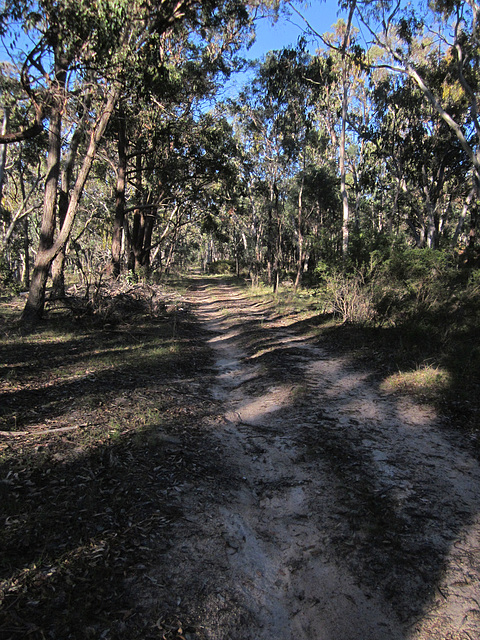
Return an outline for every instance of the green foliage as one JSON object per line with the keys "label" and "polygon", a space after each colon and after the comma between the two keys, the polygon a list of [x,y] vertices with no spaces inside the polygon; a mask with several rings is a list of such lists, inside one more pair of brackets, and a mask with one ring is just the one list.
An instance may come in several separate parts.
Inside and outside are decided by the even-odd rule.
{"label": "green foliage", "polygon": [[392,279],[398,282],[403,282],[408,285],[415,282],[432,283],[442,278],[444,281],[452,275],[452,270],[456,271],[454,256],[446,253],[431,249],[403,248],[395,247],[392,251],[390,256],[385,262],[382,269],[387,279]]}
{"label": "green foliage", "polygon": [[320,281],[319,290],[326,302],[326,307],[345,322],[361,324],[366,326],[407,327],[416,333],[426,332],[445,340],[451,331],[472,329],[477,325],[480,308],[480,271],[460,269],[452,255],[429,249],[417,249],[396,245],[388,252],[379,250],[372,253],[370,263],[356,269],[345,267],[342,271],[322,262],[317,263],[316,275]]}
{"label": "green foliage", "polygon": [[216,275],[230,275],[235,273],[235,262],[232,260],[219,260],[207,264],[207,270],[209,274]]}
{"label": "green foliage", "polygon": [[125,275],[125,280],[129,285],[137,284],[139,280],[139,276],[132,270],[129,270]]}
{"label": "green foliage", "polygon": [[13,272],[5,258],[2,256],[0,256],[0,295],[15,295],[20,292],[21,288]]}
{"label": "green foliage", "polygon": [[393,248],[389,257],[382,262],[377,263],[369,284],[370,292],[375,313],[375,322],[382,325],[393,326],[413,325],[417,328],[427,328],[432,331],[448,333],[457,321],[462,321],[464,314],[461,298],[465,294],[468,276],[466,272],[459,269],[452,255],[429,249],[414,249],[397,246]]}
{"label": "green foliage", "polygon": [[319,283],[324,283],[329,277],[333,275],[334,269],[331,265],[322,260],[320,260],[317,264],[314,270],[314,273],[317,278]]}

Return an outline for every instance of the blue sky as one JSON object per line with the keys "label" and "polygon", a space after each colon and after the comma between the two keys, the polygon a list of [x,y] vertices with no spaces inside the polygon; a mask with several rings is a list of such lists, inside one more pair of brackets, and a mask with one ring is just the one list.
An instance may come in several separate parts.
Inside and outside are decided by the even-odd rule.
{"label": "blue sky", "polygon": [[[268,19],[262,19],[258,21],[256,42],[248,52],[248,58],[257,58],[274,49],[280,49],[289,45],[295,45],[298,39],[302,35],[305,24],[301,17],[291,11],[291,17],[281,16],[276,24],[272,25]],[[338,4],[336,0],[312,0],[307,8],[302,7],[303,2],[296,2],[295,5],[316,31],[321,34],[331,30],[331,28],[345,12],[337,16]],[[312,51],[316,48],[313,46]]]}
{"label": "blue sky", "polygon": [[[306,25],[300,16],[291,10],[290,16],[282,15],[274,25],[267,17],[257,21],[257,37],[255,42],[249,50],[244,55],[249,60],[260,59],[269,51],[281,49],[290,45],[295,46],[299,38],[304,32]],[[295,5],[313,28],[320,34],[330,31],[332,26],[337,22],[340,17],[345,17],[344,12],[338,14],[338,5],[337,0],[314,0],[308,3],[295,1]],[[235,74],[224,87],[223,95],[233,97],[249,80],[254,72]],[[312,53],[322,44],[313,40],[309,45],[309,49]],[[305,8],[305,4],[310,5]]]}
{"label": "blue sky", "polygon": [[[294,12],[290,10],[290,16],[281,15],[275,24],[266,18],[259,19],[257,25],[257,37],[255,42],[249,50],[244,53],[245,57],[252,60],[263,57],[268,51],[285,47],[290,45],[295,46],[306,25],[301,18]],[[332,25],[338,21],[342,14],[338,15],[338,5],[337,0],[313,0],[306,2],[300,0],[293,3],[318,33],[322,34],[331,30]],[[242,73],[232,77],[225,87],[226,93],[231,95],[236,93],[242,85],[248,82],[250,73]],[[9,59],[1,42],[0,41],[0,59]],[[312,42],[309,49],[314,52],[319,43]]]}

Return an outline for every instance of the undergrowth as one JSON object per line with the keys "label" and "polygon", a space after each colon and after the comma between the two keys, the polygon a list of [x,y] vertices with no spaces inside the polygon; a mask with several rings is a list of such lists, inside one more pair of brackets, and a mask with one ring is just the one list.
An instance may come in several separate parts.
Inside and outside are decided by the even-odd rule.
{"label": "undergrowth", "polygon": [[406,393],[421,401],[434,402],[456,427],[475,434],[480,434],[480,297],[480,269],[460,266],[455,256],[439,251],[397,247],[387,252],[372,252],[369,261],[360,266],[334,269],[322,263],[319,268],[317,286],[295,292],[289,287],[282,287],[275,295],[265,285],[252,288],[249,295],[275,304],[279,313],[305,319],[332,348],[376,369],[384,391],[392,393]]}
{"label": "undergrowth", "polygon": [[480,334],[480,270],[460,267],[453,256],[433,250],[398,249],[386,257],[372,254],[368,265],[345,272],[338,271],[325,274],[315,293],[320,302],[318,308],[324,316],[329,314],[338,320],[334,329],[329,332],[337,347],[375,363],[385,371],[384,390],[408,393],[420,399],[435,402],[449,414],[457,426],[475,432],[480,431],[480,347],[477,339]]}

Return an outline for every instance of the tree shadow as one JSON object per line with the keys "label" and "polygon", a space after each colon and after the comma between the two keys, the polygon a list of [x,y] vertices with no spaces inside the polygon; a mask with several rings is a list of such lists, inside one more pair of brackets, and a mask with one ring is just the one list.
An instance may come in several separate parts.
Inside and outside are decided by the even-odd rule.
{"label": "tree shadow", "polygon": [[133,592],[149,567],[162,564],[168,569],[166,555],[180,533],[186,516],[182,502],[182,486],[191,479],[192,472],[208,474],[210,467],[203,441],[184,433],[185,425],[172,423],[166,428],[164,423],[151,425],[61,463],[46,452],[42,463],[8,476],[6,465],[0,465],[0,475],[9,479],[2,486],[2,513],[5,524],[0,565],[3,599],[0,617],[0,633],[8,638],[43,637],[73,638],[100,637],[150,638],[159,636],[152,632],[152,615],[136,603]]}
{"label": "tree shadow", "polygon": [[[68,413],[64,398],[83,396],[93,405],[122,396],[126,403],[143,395],[160,408],[160,418],[137,423],[137,416],[115,410],[116,429],[98,428],[91,440],[68,433],[17,442],[15,454],[0,464],[0,502],[3,513],[1,572],[5,597],[0,615],[0,632],[8,638],[140,638],[177,637],[178,626],[167,634],[157,621],[183,613],[196,597],[191,633],[195,638],[194,618],[210,597],[216,599],[223,580],[216,574],[190,585],[190,596],[180,608],[177,601],[184,596],[169,577],[169,565],[188,536],[203,535],[189,530],[188,504],[204,510],[225,500],[231,491],[242,491],[241,472],[225,460],[217,442],[211,439],[204,421],[213,404],[207,402],[212,360],[197,324],[176,324],[176,341],[182,342],[182,351],[156,352],[157,328],[143,329],[140,343],[126,335],[103,335],[99,344],[75,337],[67,345],[75,364],[82,362],[81,349],[85,343],[95,363],[124,345],[141,345],[139,355],[116,363],[112,370],[96,370],[94,379],[85,374],[74,381],[55,382],[51,387],[10,391],[6,416],[11,418],[17,405],[44,406],[41,420],[57,418]],[[280,423],[307,416],[312,428],[297,437],[298,463],[307,471],[319,463],[327,467],[334,481],[336,511],[326,512],[321,501],[311,503],[309,519],[326,535],[325,547],[314,550],[328,555],[358,578],[359,582],[389,603],[406,630],[429,611],[434,603],[455,546],[478,515],[480,488],[479,474],[461,470],[469,458],[460,441],[449,444],[451,475],[446,474],[441,463],[447,448],[438,431],[438,424],[427,419],[402,431],[404,417],[400,399],[393,398],[382,407],[381,382],[399,363],[386,362],[378,350],[392,348],[392,331],[359,334],[356,327],[327,328],[319,340],[310,331],[320,320],[295,322],[287,328],[294,335],[310,334],[305,341],[344,359],[329,383],[348,385],[351,371],[362,369],[362,378],[354,384],[372,388],[372,404],[378,408],[376,421],[358,414],[348,398],[329,407],[318,402],[318,388],[309,386],[306,350],[265,328],[260,317],[236,327],[247,329],[244,343],[250,363],[261,364],[262,373],[248,391],[261,396],[265,385],[291,383],[302,390],[276,415]],[[185,556],[185,581],[208,573],[201,547]],[[381,457],[370,434],[381,428],[396,434],[388,457]],[[419,431],[430,431],[437,451],[418,462]],[[151,579],[157,601],[140,601]],[[234,638],[236,617],[225,621],[223,632]],[[37,360],[42,372],[49,352],[46,342]],[[13,364],[25,361],[8,346],[8,362]],[[470,487],[468,501],[459,503],[463,482]],[[25,413],[25,428],[39,420]],[[62,348],[53,353],[54,363],[62,362]],[[172,341],[173,316],[164,337]],[[199,494],[200,485],[211,495],[208,499]],[[188,396],[191,383],[198,386]]]}
{"label": "tree shadow", "polygon": [[[305,460],[311,464],[317,461],[327,465],[336,479],[338,491],[336,503],[343,506],[342,517],[334,521],[328,515],[320,514],[318,526],[333,530],[329,541],[333,552],[371,589],[382,593],[406,628],[429,612],[442,597],[443,581],[457,561],[455,547],[476,521],[480,508],[480,474],[473,458],[479,458],[479,450],[468,436],[473,435],[463,424],[464,412],[455,414],[455,397],[473,394],[476,400],[479,376],[469,381],[464,378],[479,365],[455,360],[463,342],[468,353],[473,343],[474,331],[463,331],[450,336],[454,347],[439,358],[439,343],[435,336],[427,337],[422,330],[376,329],[369,330],[349,325],[333,326],[328,320],[315,318],[291,324],[289,330],[300,336],[309,335],[305,342],[319,348],[323,354],[340,362],[335,374],[330,372],[328,380],[317,379],[318,388],[331,389],[332,410],[317,408],[316,429],[304,435]],[[259,358],[269,378],[282,382],[304,379],[305,391],[288,410],[290,414],[305,417],[316,405],[305,372],[305,352],[297,347],[289,347],[260,329],[255,344],[270,351]],[[435,399],[435,407],[448,411],[443,416],[428,410],[422,413],[421,405],[433,399],[420,392],[406,402],[416,417],[409,420],[403,394],[385,394],[383,382],[401,367],[415,369],[423,362],[435,358],[448,370],[450,383]],[[355,388],[350,384],[371,389],[369,402],[375,419],[362,415],[355,400]],[[385,442],[383,431],[392,433],[391,452],[387,457],[375,448],[375,441]],[[310,331],[324,322],[326,326],[316,338]],[[337,395],[336,388],[344,388],[344,395]],[[352,376],[352,372],[361,372],[362,376]],[[470,424],[475,436],[475,428],[472,420]],[[379,475],[385,480],[379,484]]]}
{"label": "tree shadow", "polygon": [[[26,407],[21,425],[28,432],[2,438],[0,452],[1,553],[0,558],[0,636],[8,638],[158,638],[153,613],[135,601],[135,592],[149,567],[157,563],[168,569],[168,551],[181,534],[185,519],[182,487],[191,482],[192,474],[209,475],[214,458],[199,429],[212,404],[198,389],[210,372],[210,354],[199,337],[201,333],[191,317],[164,319],[165,326],[150,322],[114,335],[100,331],[94,335],[78,336],[57,345],[41,341],[37,358],[17,377],[17,385],[30,383],[38,376],[38,389],[15,389],[3,394],[4,418],[20,413],[20,407]],[[50,362],[70,364],[76,380],[44,384],[45,362],[52,346]],[[95,415],[96,423],[71,430],[48,430],[48,421],[68,417],[74,405],[76,421]],[[78,376],[78,364],[94,363],[114,353],[110,368]],[[12,345],[6,347],[7,363],[21,363],[40,338],[36,334],[19,357]],[[31,429],[31,423],[42,421],[42,428]],[[98,412],[84,412],[86,402]]]}
{"label": "tree shadow", "polygon": [[26,340],[12,340],[11,344],[3,344],[0,349],[4,389],[0,396],[0,419],[3,430],[20,430],[43,421],[58,420],[69,414],[73,407],[87,411],[96,407],[107,397],[140,387],[154,386],[162,377],[172,380],[190,375],[193,369],[208,365],[206,352],[200,345],[201,332],[196,329],[191,318],[185,316],[180,319],[172,312],[164,317],[161,322],[121,328],[114,332],[98,329],[76,337],[54,341],[49,327],[43,339],[41,334]]}

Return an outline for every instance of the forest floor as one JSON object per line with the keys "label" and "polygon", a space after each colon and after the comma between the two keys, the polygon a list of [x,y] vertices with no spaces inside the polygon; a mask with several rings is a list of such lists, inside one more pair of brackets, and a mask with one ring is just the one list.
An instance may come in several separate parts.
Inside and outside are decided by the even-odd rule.
{"label": "forest floor", "polygon": [[407,394],[392,393],[384,382],[394,367],[366,347],[347,348],[322,329],[318,313],[279,307],[219,278],[191,277],[180,295],[167,294],[158,287],[133,287],[111,299],[96,319],[74,310],[71,331],[66,335],[62,310],[52,309],[47,327],[28,337],[9,328],[11,322],[3,304],[0,478],[1,521],[0,544],[0,636],[5,639],[46,638],[233,640],[472,640],[480,639],[480,471],[477,434],[460,429],[433,405]]}

